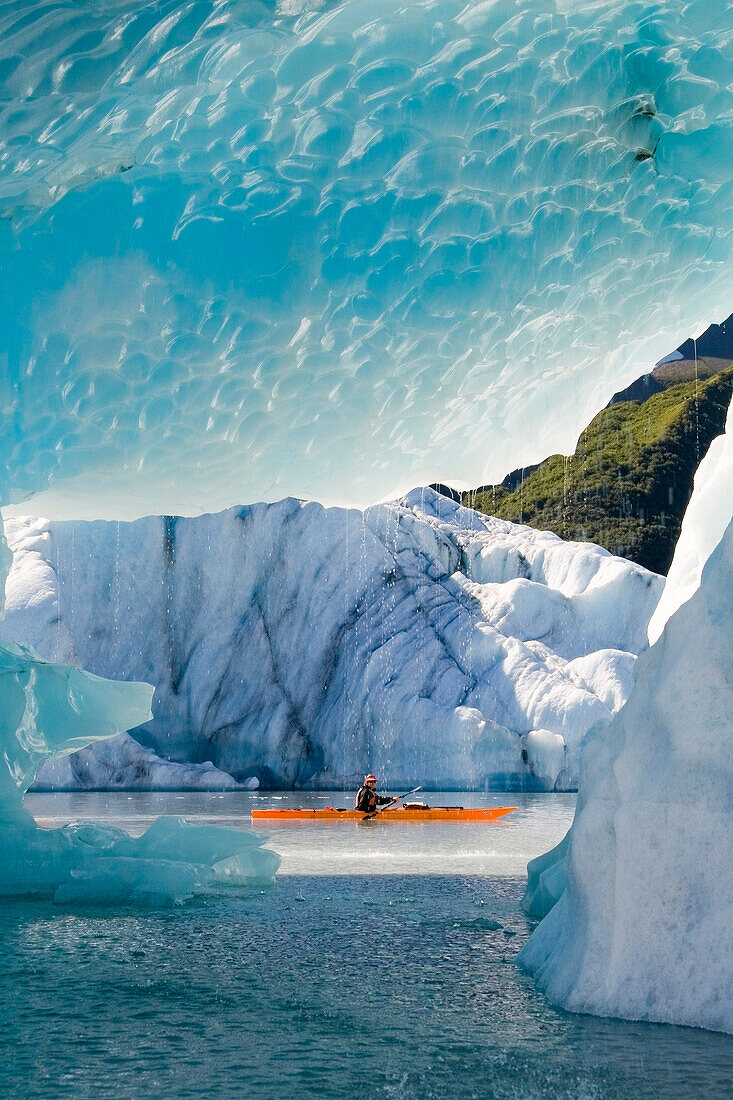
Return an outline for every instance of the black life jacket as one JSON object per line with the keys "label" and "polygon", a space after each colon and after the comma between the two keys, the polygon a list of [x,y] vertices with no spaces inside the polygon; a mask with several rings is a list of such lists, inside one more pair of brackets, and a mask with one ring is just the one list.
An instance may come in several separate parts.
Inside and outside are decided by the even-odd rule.
{"label": "black life jacket", "polygon": [[355,809],[362,812],[368,813],[375,812],[377,805],[377,797],[376,792],[366,785],[362,785],[357,793],[355,801]]}

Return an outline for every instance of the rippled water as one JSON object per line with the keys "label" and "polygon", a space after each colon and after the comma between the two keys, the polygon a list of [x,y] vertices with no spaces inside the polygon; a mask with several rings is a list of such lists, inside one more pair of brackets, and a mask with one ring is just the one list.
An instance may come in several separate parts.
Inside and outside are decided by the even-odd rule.
{"label": "rippled water", "polygon": [[[524,798],[511,826],[486,828],[481,836],[443,834],[444,826],[367,829],[283,829],[271,843],[287,852],[277,886],[242,900],[210,901],[163,912],[61,911],[46,903],[0,905],[0,1003],[4,1004],[0,1095],[25,1098],[252,1097],[274,1100],[304,1097],[481,1097],[693,1098],[729,1095],[733,1039],[701,1031],[596,1019],[563,1013],[548,1005],[513,960],[531,928],[519,909],[524,880],[513,873],[478,873],[476,859],[513,868],[522,848],[547,847],[566,826],[573,799],[536,796]],[[222,800],[200,796],[33,796],[28,804],[46,824],[90,814],[141,831],[150,815],[162,808],[247,825],[231,794]],[[455,873],[433,873],[432,861],[449,861],[451,842],[456,845]],[[361,874],[369,850],[384,853]],[[394,870],[409,857],[413,874]]]}

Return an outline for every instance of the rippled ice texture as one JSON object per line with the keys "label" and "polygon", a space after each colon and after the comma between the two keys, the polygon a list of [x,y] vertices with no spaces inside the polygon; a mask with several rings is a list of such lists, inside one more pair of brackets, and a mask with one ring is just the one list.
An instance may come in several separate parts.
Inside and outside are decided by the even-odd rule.
{"label": "rippled ice texture", "polygon": [[572,444],[575,434],[604,401],[686,334],[729,312],[731,295],[731,9],[726,0],[677,0],[659,7],[617,0],[409,4],[364,0],[317,5],[121,0],[85,5],[8,0],[0,16],[0,131],[0,270],[5,322],[0,350],[15,412],[0,425],[0,500],[53,488],[36,510],[97,516],[192,512],[292,494],[364,503],[440,476],[478,482]]}

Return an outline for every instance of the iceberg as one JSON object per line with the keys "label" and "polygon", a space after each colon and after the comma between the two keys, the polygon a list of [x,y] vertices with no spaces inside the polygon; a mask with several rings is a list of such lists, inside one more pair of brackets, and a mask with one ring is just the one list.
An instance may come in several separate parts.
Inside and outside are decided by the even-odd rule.
{"label": "iceberg", "polygon": [[[195,763],[170,761],[141,744],[126,732],[91,744],[68,755],[52,758],[43,762],[30,789],[48,791],[99,790],[116,790],[181,791],[187,790],[214,791],[241,789],[241,785],[230,775],[215,767],[211,762]],[[251,779],[243,786],[247,789],[256,789],[259,784],[256,779]]]}
{"label": "iceberg", "polygon": [[[730,431],[714,443],[700,471],[669,580],[668,617],[655,644],[638,658],[634,685],[628,701],[605,728],[589,733],[582,752],[579,797],[574,824],[561,846],[530,864],[525,906],[532,915],[546,915],[519,956],[551,999],[572,1010],[733,1031],[733,943],[729,926],[733,909],[733,759],[731,749],[733,634],[733,519],[715,545],[716,519],[710,520],[709,500],[730,492]],[[699,563],[713,546],[700,573]]]}
{"label": "iceberg", "polygon": [[191,518],[157,517],[126,523],[8,519],[7,534],[14,556],[6,587],[7,605],[0,638],[24,638],[49,660],[76,663],[100,675],[155,684],[154,718],[134,734],[44,765],[36,781],[40,787],[226,786],[255,779],[268,786],[330,789],[357,786],[365,769],[377,768],[383,782],[393,787],[421,784],[427,789],[573,789],[577,784],[579,746],[588,727],[610,718],[628,696],[636,654],[646,647],[647,623],[662,590],[663,579],[590,543],[565,543],[556,535],[480,515],[429,489],[418,489],[399,501],[358,512],[290,499]]}
{"label": "iceberg", "polygon": [[136,840],[119,830],[83,822],[52,830],[40,829],[23,805],[23,794],[30,785],[41,762],[117,732],[121,726],[135,724],[149,717],[152,689],[146,684],[107,682],[85,671],[44,662],[28,648],[11,644],[0,646],[0,681],[3,703],[0,715],[0,743],[3,747],[3,765],[0,769],[0,819],[3,841],[3,858],[0,868],[0,896],[48,896],[58,903],[168,905],[196,896],[271,883],[279,857],[261,847],[264,838],[248,832],[193,827],[176,818],[161,819]]}

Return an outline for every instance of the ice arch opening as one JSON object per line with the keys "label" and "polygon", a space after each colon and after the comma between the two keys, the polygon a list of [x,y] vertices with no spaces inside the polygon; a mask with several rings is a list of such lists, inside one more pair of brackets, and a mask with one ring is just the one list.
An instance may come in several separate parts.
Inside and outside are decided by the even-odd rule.
{"label": "ice arch opening", "polygon": [[[427,2],[406,7],[356,0],[312,9],[230,3],[114,0],[78,12],[59,4],[6,3],[1,19],[3,161],[0,165],[0,276],[6,317],[2,350],[3,416],[0,432],[0,500],[57,515],[129,517],[150,512],[194,512],[290,493],[363,503],[423,480],[494,480],[510,467],[565,449],[599,404],[687,334],[728,313],[731,298],[730,71],[731,9],[723,0],[680,0],[652,10],[619,0],[580,4]],[[76,738],[121,688],[77,690],[66,672],[63,699],[47,706],[37,687],[52,673],[24,651],[5,653],[3,819],[18,838],[18,867],[33,844],[60,897],[93,896],[135,857],[122,838],[86,832],[68,861],[22,819],[23,754],[67,749],[51,728],[72,710]],[[202,841],[201,862],[180,867],[183,839],[164,835],[150,850],[176,866],[168,896],[273,871],[265,855]],[[146,868],[139,862],[129,878],[145,893]],[[129,688],[126,703],[141,709],[146,696]]]}

